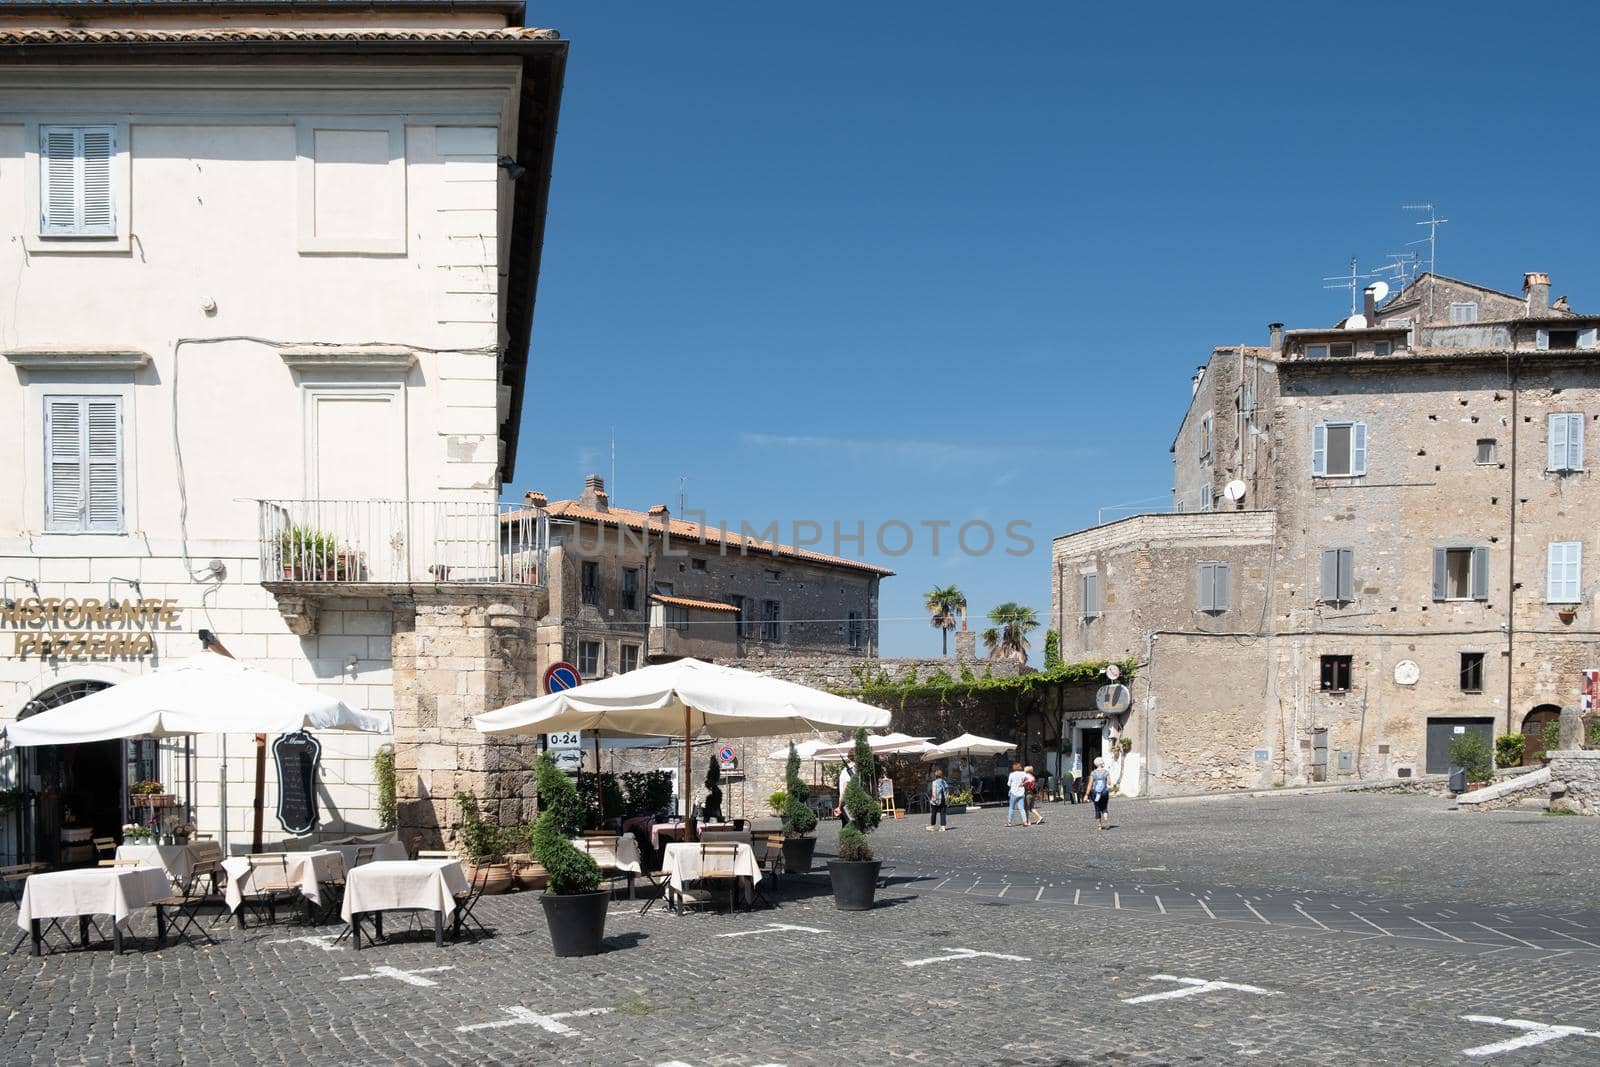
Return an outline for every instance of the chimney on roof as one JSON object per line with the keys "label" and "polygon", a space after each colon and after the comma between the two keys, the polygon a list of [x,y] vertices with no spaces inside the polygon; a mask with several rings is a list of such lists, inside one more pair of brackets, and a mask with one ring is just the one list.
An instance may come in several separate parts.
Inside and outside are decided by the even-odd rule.
{"label": "chimney on roof", "polygon": [[657,504],[651,506],[648,510],[647,515],[653,519],[660,519],[664,521],[669,518],[669,510],[666,504]]}
{"label": "chimney on roof", "polygon": [[1363,313],[1367,327],[1374,327],[1378,325],[1376,314],[1376,286],[1367,286],[1364,291]]}
{"label": "chimney on roof", "polygon": [[1284,324],[1280,322],[1269,323],[1269,346],[1271,354],[1278,355],[1282,354]]}
{"label": "chimney on roof", "polygon": [[1542,316],[1549,312],[1549,298],[1550,280],[1547,274],[1540,272],[1527,272],[1524,277],[1524,291],[1527,304],[1527,313],[1531,316]]}
{"label": "chimney on roof", "polygon": [[579,500],[580,506],[592,510],[603,512],[608,512],[608,498],[603,477],[598,474],[588,474],[585,478],[583,493]]}
{"label": "chimney on roof", "polygon": [[548,501],[546,494],[538,491],[529,491],[525,493],[525,506],[538,509],[543,509],[547,507]]}
{"label": "chimney on roof", "polygon": [[1191,379],[1191,396],[1196,395],[1207,368],[1203,365],[1198,367]]}

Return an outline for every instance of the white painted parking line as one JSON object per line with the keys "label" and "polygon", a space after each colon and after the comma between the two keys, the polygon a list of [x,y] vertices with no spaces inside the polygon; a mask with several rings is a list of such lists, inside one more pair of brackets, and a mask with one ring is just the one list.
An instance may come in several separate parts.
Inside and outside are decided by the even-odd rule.
{"label": "white painted parking line", "polygon": [[1324,930],[1331,929],[1326,925],[1307,912],[1298,904],[1294,905],[1296,911],[1316,925]]}
{"label": "white painted parking line", "polygon": [[1435,933],[1459,943],[1464,943],[1464,939],[1461,938],[1442,930],[1414,917],[1410,917],[1411,921]]}
{"label": "white painted parking line", "polygon": [[266,944],[291,944],[302,943],[311,945],[325,951],[343,951],[334,944],[340,935],[333,935],[312,935],[267,941]]}
{"label": "white painted parking line", "polygon": [[1600,1032],[1574,1026],[1547,1024],[1529,1020],[1513,1019],[1481,1015],[1465,1015],[1460,1018],[1466,1021],[1506,1027],[1523,1031],[1521,1035],[1491,1044],[1479,1046],[1463,1050],[1463,1056],[1484,1057],[1535,1046],[1573,1036],[1600,1038]]}
{"label": "white painted parking line", "polygon": [[1203,898],[1196,897],[1196,901],[1206,913],[1209,919],[1215,920],[1216,917]]}
{"label": "white painted parking line", "polygon": [[1231,991],[1264,996],[1281,995],[1277,992],[1254,986],[1224,981],[1156,974],[1151,976],[1151,980],[1181,983],[1180,988],[1123,999],[1123,1003],[1138,1004],[1162,1000],[1183,998],[1218,991]]}
{"label": "white painted parking line", "polygon": [[785,931],[816,933],[824,933],[828,930],[797,925],[778,923],[771,923],[764,927],[755,929],[725,933],[716,936],[725,938],[738,937]]}
{"label": "white painted parking line", "polygon": [[408,971],[388,966],[377,966],[369,973],[342,977],[338,980],[343,982],[384,978],[396,980],[406,984],[421,987],[437,986],[437,982],[420,976],[425,974],[436,973],[456,969],[447,965]]}
{"label": "white painted parking line", "polygon": [[962,948],[945,947],[941,949],[949,955],[906,961],[902,961],[904,966],[911,967],[980,957],[1015,962],[1031,962],[1031,958]]}
{"label": "white painted parking line", "polygon": [[1486,931],[1511,940],[1533,949],[1543,949],[1543,946],[1541,946],[1480,923],[1473,921],[1472,925],[1477,926]]}
{"label": "white painted parking line", "polygon": [[[656,1064],[654,1067],[692,1067],[694,1066],[683,1061],[673,1060]],[[755,1067],[787,1067],[783,1064],[778,1064],[771,1063],[767,1064],[759,1064]]]}
{"label": "white painted parking line", "polygon": [[560,1020],[609,1014],[613,1009],[608,1007],[584,1009],[543,1015],[521,1006],[508,1006],[501,1009],[512,1018],[456,1027],[456,1032],[466,1032],[526,1025],[536,1026],[550,1033],[562,1036],[575,1036],[579,1032]]}
{"label": "white painted parking line", "polygon": [[1247,901],[1243,901],[1245,907],[1253,914],[1264,924],[1271,925],[1270,921],[1258,911]]}
{"label": "white painted parking line", "polygon": [[1600,948],[1600,944],[1553,930],[1545,928],[1545,932],[1595,948]]}
{"label": "white painted parking line", "polygon": [[1367,924],[1386,936],[1393,936],[1391,932],[1357,913],[1352,911],[1348,913],[1355,918]]}

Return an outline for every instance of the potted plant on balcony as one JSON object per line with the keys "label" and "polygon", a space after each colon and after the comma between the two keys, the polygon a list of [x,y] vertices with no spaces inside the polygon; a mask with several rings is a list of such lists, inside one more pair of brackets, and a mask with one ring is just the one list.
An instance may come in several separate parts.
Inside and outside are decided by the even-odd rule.
{"label": "potted plant on balcony", "polygon": [[838,860],[830,861],[829,866],[836,908],[849,911],[870,910],[873,905],[881,861],[875,858],[865,835],[880,824],[882,814],[880,804],[861,783],[876,783],[875,763],[865,729],[858,728],[855,735],[854,759],[856,771],[845,790],[841,802],[851,821],[840,828],[838,838]]}
{"label": "potted plant on balcony", "polygon": [[566,774],[557,768],[552,753],[546,752],[538,760],[537,791],[540,813],[533,831],[533,856],[545,868],[547,883],[541,902],[551,936],[554,954],[559,957],[593,955],[600,951],[610,893],[600,889],[601,873],[593,858],[574,847],[570,839],[582,831],[584,809],[576,789]]}
{"label": "potted plant on balcony", "polygon": [[130,786],[130,802],[133,807],[142,807],[151,809],[172,807],[175,803],[175,794],[167,793],[160,781],[144,780]]}
{"label": "potted plant on balcony", "polygon": [[807,804],[809,791],[799,774],[799,756],[792,741],[786,763],[786,789],[782,811],[783,849],[784,869],[792,873],[807,873],[811,870],[816,840],[811,834],[817,823],[817,815]]}
{"label": "potted plant on balcony", "polygon": [[509,863],[505,861],[501,848],[503,836],[499,826],[484,821],[481,817],[475,795],[469,792],[458,792],[455,798],[461,810],[461,823],[460,836],[471,867],[470,873],[475,882],[479,869],[487,869],[488,874],[483,891],[486,895],[506,893],[512,885],[512,872]]}
{"label": "potted plant on balcony", "polygon": [[324,580],[331,578],[338,552],[334,537],[310,526],[296,524],[288,527],[279,534],[278,545],[283,579],[287,581]]}

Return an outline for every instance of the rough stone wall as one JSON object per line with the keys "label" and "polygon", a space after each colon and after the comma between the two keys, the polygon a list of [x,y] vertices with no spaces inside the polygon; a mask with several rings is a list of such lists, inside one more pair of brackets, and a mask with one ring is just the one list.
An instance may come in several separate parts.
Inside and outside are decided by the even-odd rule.
{"label": "rough stone wall", "polygon": [[532,625],[541,608],[535,595],[501,590],[494,594],[451,593],[417,594],[412,602],[396,602],[392,639],[396,697],[394,719],[398,827],[402,840],[434,848],[453,839],[461,816],[453,797],[458,790],[476,794],[484,819],[508,826],[534,816],[534,765],[538,752],[536,736],[489,737],[473,728],[472,716],[534,695],[535,679],[526,666],[533,660]]}
{"label": "rough stone wall", "polygon": [[[1173,502],[1174,511],[1201,511],[1204,487],[1211,488],[1214,510],[1236,510],[1236,506],[1223,498],[1223,490],[1230,480],[1239,479],[1248,484],[1244,506],[1256,510],[1270,508],[1269,451],[1265,437],[1248,433],[1249,425],[1268,432],[1277,394],[1276,364],[1264,349],[1238,346],[1214,349],[1173,446],[1174,475]],[[1210,435],[1202,432],[1202,420],[1210,416]]]}
{"label": "rough stone wall", "polygon": [[1553,750],[1549,753],[1553,792],[1556,781],[1565,785],[1565,794],[1552,802],[1552,807],[1575,811],[1582,814],[1600,815],[1600,750]]}
{"label": "rough stone wall", "polygon": [[1476,302],[1478,306],[1477,318],[1484,321],[1517,317],[1526,314],[1527,306],[1523,298],[1501,293],[1488,291],[1445,277],[1425,273],[1409,291],[1398,295],[1377,310],[1378,324],[1385,324],[1397,319],[1408,318],[1416,325],[1450,322],[1450,304],[1455,303]]}

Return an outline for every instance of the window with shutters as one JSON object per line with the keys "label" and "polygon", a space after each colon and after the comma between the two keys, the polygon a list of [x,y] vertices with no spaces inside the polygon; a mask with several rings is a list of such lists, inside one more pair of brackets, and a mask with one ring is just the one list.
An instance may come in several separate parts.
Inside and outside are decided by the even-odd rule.
{"label": "window with shutters", "polygon": [[40,180],[39,185],[40,237],[117,237],[115,189],[116,126],[48,126],[40,126]]}
{"label": "window with shutters", "polygon": [[1084,620],[1090,620],[1096,618],[1101,614],[1100,591],[1100,576],[1096,573],[1081,574],[1081,588],[1082,616]]}
{"label": "window with shutters", "polygon": [[1367,427],[1363,422],[1322,422],[1313,427],[1312,457],[1313,475],[1320,477],[1339,477],[1362,476],[1366,475]]}
{"label": "window with shutters", "polygon": [[1322,551],[1319,596],[1319,600],[1326,603],[1347,604],[1354,601],[1353,548],[1330,548]]}
{"label": "window with shutters", "polygon": [[640,655],[640,645],[623,643],[620,647],[619,673],[626,673],[638,668]]}
{"label": "window with shutters", "polygon": [[579,674],[583,676],[586,680],[598,678],[599,674],[600,650],[600,643],[596,641],[585,640],[579,642],[578,660],[577,665]]}
{"label": "window with shutters", "polygon": [[769,642],[780,642],[782,638],[781,605],[778,600],[764,600],[763,605],[763,640]]}
{"label": "window with shutters", "polygon": [[1577,413],[1551,413],[1547,421],[1547,470],[1554,472],[1574,472],[1583,470],[1584,456],[1584,415]]}
{"label": "window with shutters", "polygon": [[1497,463],[1497,439],[1488,439],[1478,439],[1476,443],[1475,463],[1479,465],[1493,465]]}
{"label": "window with shutters", "polygon": [[1320,690],[1327,692],[1344,692],[1349,690],[1351,684],[1353,660],[1351,655],[1322,655],[1320,659]]}
{"label": "window with shutters", "polygon": [[1211,458],[1211,446],[1212,416],[1208,414],[1202,418],[1199,431],[1200,435],[1199,448],[1200,458],[1203,462]]}
{"label": "window with shutters", "polygon": [[1437,547],[1434,551],[1433,584],[1433,599],[1437,601],[1462,600],[1487,600],[1487,585],[1488,571],[1486,546]]}
{"label": "window with shutters", "polygon": [[1211,512],[1214,508],[1215,499],[1213,489],[1209,484],[1201,487],[1199,502],[1201,512]]}
{"label": "window with shutters", "polygon": [[1483,682],[1485,654],[1480,652],[1462,652],[1460,656],[1460,689],[1465,692],[1482,692]]}
{"label": "window with shutters", "polygon": [[1455,324],[1475,323],[1478,318],[1478,304],[1474,302],[1465,302],[1461,303],[1452,303],[1449,309],[1450,323]]}
{"label": "window with shutters", "polygon": [[1216,614],[1228,611],[1231,606],[1231,571],[1229,565],[1221,562],[1203,561],[1197,565],[1197,602],[1199,611]]}
{"label": "window with shutters", "polygon": [[1547,349],[1570,350],[1578,348],[1578,329],[1550,329],[1548,333]]}
{"label": "window with shutters", "polygon": [[1575,542],[1553,542],[1548,545],[1547,566],[1547,602],[1554,604],[1572,604],[1581,602],[1581,571],[1582,543]]}
{"label": "window with shutters", "polygon": [[47,532],[78,533],[119,533],[123,531],[122,397],[116,396],[47,396],[44,400],[46,525]]}

